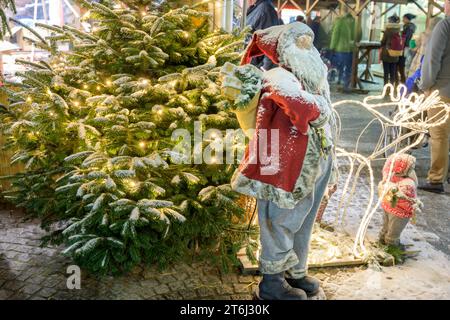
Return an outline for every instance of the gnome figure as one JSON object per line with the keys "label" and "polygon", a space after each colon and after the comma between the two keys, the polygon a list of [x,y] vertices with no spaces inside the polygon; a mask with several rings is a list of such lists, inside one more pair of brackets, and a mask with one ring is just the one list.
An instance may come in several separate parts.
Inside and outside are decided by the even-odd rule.
{"label": "gnome figure", "polygon": [[382,209],[384,210],[383,221],[383,226],[379,236],[379,242],[384,245],[393,246],[405,252],[405,247],[400,241],[401,234],[410,220],[416,213],[420,212],[423,205],[421,201],[417,198],[417,188],[418,180],[415,171],[415,166],[416,160],[413,156],[404,153],[391,155],[387,160],[383,168],[383,178],[378,187],[380,196],[384,195],[381,204]]}
{"label": "gnome figure", "polygon": [[[260,270],[263,276],[256,294],[260,300],[303,300],[319,291],[319,281],[307,275],[307,259],[311,234],[316,215],[334,168],[333,130],[334,122],[327,80],[327,69],[313,43],[315,33],[305,24],[297,22],[288,25],[276,26],[255,32],[245,52],[240,67],[225,65],[223,89],[236,104],[236,112],[239,122],[247,127],[253,121],[253,133],[246,133],[250,140],[242,160],[231,181],[233,189],[243,194],[257,198],[261,248],[260,257]],[[248,64],[252,58],[263,55],[268,56],[278,67],[266,72]]]}

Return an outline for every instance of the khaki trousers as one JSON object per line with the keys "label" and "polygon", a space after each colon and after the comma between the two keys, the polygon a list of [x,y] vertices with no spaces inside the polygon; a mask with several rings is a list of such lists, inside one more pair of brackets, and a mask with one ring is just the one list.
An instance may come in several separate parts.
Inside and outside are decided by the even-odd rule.
{"label": "khaki trousers", "polygon": [[[443,183],[446,177],[448,172],[449,156],[449,144],[450,122],[450,116],[446,122],[438,126],[430,128],[430,132],[431,140],[430,138],[431,152],[431,163],[429,172],[427,180],[432,183]],[[435,108],[428,111],[428,117],[431,117],[439,112],[442,109]],[[443,102],[450,103],[450,98],[442,97]]]}

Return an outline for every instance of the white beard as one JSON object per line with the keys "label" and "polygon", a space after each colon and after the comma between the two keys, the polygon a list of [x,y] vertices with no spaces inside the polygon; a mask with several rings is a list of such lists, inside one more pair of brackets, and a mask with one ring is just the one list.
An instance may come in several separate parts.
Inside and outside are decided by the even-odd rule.
{"label": "white beard", "polygon": [[294,42],[284,50],[280,63],[288,67],[305,87],[305,90],[311,93],[320,93],[328,91],[327,78],[327,67],[323,62],[318,52],[315,48],[307,49],[300,49]]}

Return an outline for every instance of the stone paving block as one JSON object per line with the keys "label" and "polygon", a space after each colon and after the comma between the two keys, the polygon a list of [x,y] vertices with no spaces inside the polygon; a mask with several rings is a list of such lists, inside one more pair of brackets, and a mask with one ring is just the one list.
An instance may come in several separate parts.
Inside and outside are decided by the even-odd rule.
{"label": "stone paving block", "polygon": [[127,300],[142,300],[142,298],[138,295],[134,293],[128,293],[122,297],[120,297],[120,299]]}
{"label": "stone paving block", "polygon": [[186,278],[188,279],[184,280],[185,286],[188,288],[196,288],[202,286],[203,284],[200,279],[191,277],[192,278]]}
{"label": "stone paving block", "polygon": [[222,274],[221,277],[223,283],[234,283],[238,282],[238,279],[237,274],[231,273],[225,273],[227,274]]}
{"label": "stone paving block", "polygon": [[0,289],[0,300],[5,300],[12,296],[14,292],[14,291],[9,290],[5,289]]}
{"label": "stone paving block", "polygon": [[184,283],[182,281],[174,280],[176,281],[167,284],[172,291],[178,291],[184,289],[185,287]]}
{"label": "stone paving block", "polygon": [[253,276],[249,275],[239,275],[238,278],[238,282],[241,283],[249,284],[253,282],[254,282],[254,280]]}
{"label": "stone paving block", "polygon": [[198,295],[198,297],[205,298],[210,296],[214,296],[216,293],[214,288],[212,287],[208,287],[204,286],[206,287],[201,287],[196,290]]}
{"label": "stone paving block", "polygon": [[9,250],[3,253],[4,259],[10,261],[8,260],[12,260],[16,258],[19,254],[18,252],[11,250]]}
{"label": "stone paving block", "polygon": [[253,298],[254,297],[250,294],[246,295],[242,295],[243,294],[239,295],[232,295],[230,296],[231,300],[252,300]]}
{"label": "stone paving block", "polygon": [[22,253],[20,254],[19,254],[14,258],[18,261],[26,263],[30,261],[33,258],[32,255],[26,253]]}
{"label": "stone paving block", "polygon": [[179,273],[175,273],[174,276],[177,280],[182,281],[188,278],[190,276],[186,273],[178,272]]}
{"label": "stone paving block", "polygon": [[34,275],[32,274],[34,273],[32,273],[25,271],[16,276],[16,279],[20,281],[25,281]]}
{"label": "stone paving block", "polygon": [[139,296],[143,299],[152,299],[157,295],[153,289],[149,288],[142,288],[142,289],[138,291]]}
{"label": "stone paving block", "polygon": [[249,293],[250,291],[250,286],[247,284],[243,284],[235,283],[233,284],[234,292],[237,293]]}
{"label": "stone paving block", "polygon": [[179,293],[175,292],[171,292],[171,293],[164,295],[164,298],[170,300],[182,300],[183,298],[183,296]]}
{"label": "stone paving block", "polygon": [[58,285],[59,284],[64,283],[65,286],[66,280],[64,277],[57,275],[51,275],[47,277],[43,283],[44,283],[46,287],[52,287],[52,288]]}
{"label": "stone paving block", "polygon": [[73,299],[74,295],[73,293],[68,290],[60,291],[62,290],[58,291],[57,291],[55,295],[52,298],[56,300],[69,300]]}
{"label": "stone paving block", "polygon": [[47,278],[41,275],[37,274],[38,275],[33,275],[27,279],[27,282],[30,283],[39,285],[45,282]]}
{"label": "stone paving block", "polygon": [[35,294],[35,293],[41,289],[41,286],[33,284],[28,284],[22,288],[21,291],[26,294],[31,295]]}
{"label": "stone paving block", "polygon": [[156,279],[147,279],[149,280],[144,280],[140,281],[140,285],[145,288],[154,288],[160,285],[161,283]]}
{"label": "stone paving block", "polygon": [[10,280],[3,284],[2,289],[12,290],[15,291],[20,289],[25,286],[26,283],[22,281]]}
{"label": "stone paving block", "polygon": [[216,289],[219,295],[230,295],[234,293],[232,286],[225,284],[222,285],[217,287]]}
{"label": "stone paving block", "polygon": [[0,279],[5,280],[12,280],[16,279],[17,276],[18,275],[12,272],[8,269],[2,269],[0,273]]}
{"label": "stone paving block", "polygon": [[170,291],[169,287],[165,284],[162,284],[154,288],[155,293],[159,295],[163,295],[169,293]]}
{"label": "stone paving block", "polygon": [[56,295],[57,290],[55,288],[51,288],[45,287],[43,288],[37,292],[38,295],[45,298],[51,298],[55,293]]}
{"label": "stone paving block", "polygon": [[163,276],[159,276],[158,279],[161,283],[166,284],[176,281],[178,280],[172,275],[161,275]]}
{"label": "stone paving block", "polygon": [[183,297],[183,299],[188,300],[192,300],[197,298],[197,292],[194,290],[185,290],[187,291],[180,292]]}

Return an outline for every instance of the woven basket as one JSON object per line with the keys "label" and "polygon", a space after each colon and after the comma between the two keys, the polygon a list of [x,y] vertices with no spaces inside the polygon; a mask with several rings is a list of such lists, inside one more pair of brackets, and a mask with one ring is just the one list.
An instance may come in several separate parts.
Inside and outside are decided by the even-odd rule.
{"label": "woven basket", "polygon": [[[3,147],[6,139],[0,131],[0,176],[12,175],[23,171],[23,164],[12,165],[10,164],[12,152],[4,150]],[[8,180],[0,180],[0,191],[9,188],[10,184]],[[0,92],[0,103],[7,105],[7,98],[5,93]]]}
{"label": "woven basket", "polygon": [[245,210],[244,215],[241,219],[236,219],[235,223],[241,223],[251,225],[253,225],[257,223],[257,202],[255,198],[243,195],[241,195],[236,201],[239,206]]}

